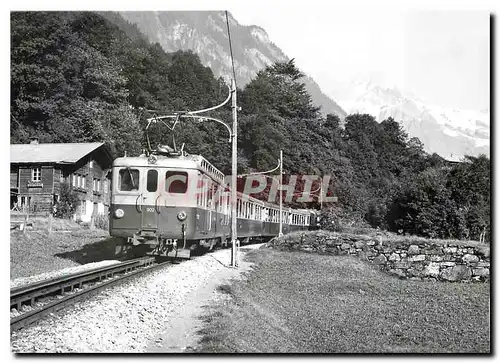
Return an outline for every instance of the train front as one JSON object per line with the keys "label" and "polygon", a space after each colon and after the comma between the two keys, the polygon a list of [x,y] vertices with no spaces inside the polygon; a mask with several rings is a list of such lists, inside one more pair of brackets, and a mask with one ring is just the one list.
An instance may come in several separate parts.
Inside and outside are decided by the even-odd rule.
{"label": "train front", "polygon": [[124,243],[124,249],[134,248],[140,254],[144,254],[182,258],[189,258],[191,252],[190,237],[194,235],[196,223],[196,168],[192,161],[181,158],[174,158],[152,155],[153,156],[129,157],[117,158],[113,163],[110,213],[110,235],[122,238]]}

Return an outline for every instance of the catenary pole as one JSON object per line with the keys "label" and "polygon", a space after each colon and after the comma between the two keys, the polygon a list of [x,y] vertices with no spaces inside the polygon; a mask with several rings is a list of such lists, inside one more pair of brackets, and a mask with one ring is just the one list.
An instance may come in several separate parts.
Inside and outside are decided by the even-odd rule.
{"label": "catenary pole", "polygon": [[282,198],[283,170],[283,153],[281,149],[280,152],[280,183],[279,187],[280,191],[279,195],[280,201],[280,210],[279,229],[279,237],[283,236],[282,223],[283,216],[282,205]]}
{"label": "catenary pole", "polygon": [[238,250],[239,244],[237,238],[237,164],[237,110],[236,87],[234,78],[231,83],[232,103],[232,114],[233,118],[232,135],[232,165],[231,188],[231,207],[232,205],[231,214],[231,236],[232,242],[231,265],[233,267],[238,267]]}

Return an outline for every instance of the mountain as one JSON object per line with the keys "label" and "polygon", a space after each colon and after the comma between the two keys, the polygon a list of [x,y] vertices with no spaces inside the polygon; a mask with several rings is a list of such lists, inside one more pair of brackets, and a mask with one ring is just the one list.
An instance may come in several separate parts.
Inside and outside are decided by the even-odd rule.
{"label": "mountain", "polygon": [[[204,65],[210,67],[216,77],[222,77],[228,81],[232,76],[232,66],[225,13],[221,11],[173,11],[169,12],[153,11],[146,12],[120,12],[121,17],[134,24],[147,36],[150,41],[159,43],[166,52],[174,52],[180,50],[191,50],[197,54]],[[257,26],[245,26],[240,24],[228,12],[237,85],[240,89],[247,84],[257,73],[268,65],[277,61],[286,61],[290,60],[277,45],[271,42],[265,30]],[[324,93],[313,79],[309,77],[305,77],[304,81],[315,105],[320,106],[323,114],[334,113],[342,119],[346,116],[346,112],[334,101]],[[116,23],[119,27],[124,25]]]}
{"label": "mountain", "polygon": [[459,160],[465,155],[471,155],[476,156],[482,153],[489,156],[490,133],[489,110],[479,111],[453,109],[437,105],[431,105],[424,102],[414,95],[404,93],[396,87],[385,87],[375,83],[369,79],[364,79],[342,84],[338,83],[331,93],[348,113],[367,113],[373,115],[379,122],[391,117],[402,125],[410,137],[418,137],[424,145],[424,149],[428,152],[434,152],[449,160],[455,161]]}

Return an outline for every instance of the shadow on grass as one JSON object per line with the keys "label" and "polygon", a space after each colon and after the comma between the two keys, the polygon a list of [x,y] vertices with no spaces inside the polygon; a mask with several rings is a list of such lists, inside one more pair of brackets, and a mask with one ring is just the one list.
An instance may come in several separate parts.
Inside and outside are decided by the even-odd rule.
{"label": "shadow on grass", "polygon": [[234,295],[234,291],[232,286],[228,284],[224,284],[217,287],[217,291],[222,292],[220,293],[226,294],[230,296],[232,296]]}
{"label": "shadow on grass", "polygon": [[79,264],[84,264],[106,260],[123,260],[129,258],[130,256],[123,252],[116,252],[116,248],[121,243],[121,239],[113,237],[109,237],[100,241],[84,245],[83,247],[77,250],[55,254],[54,256],[65,259],[71,260]]}

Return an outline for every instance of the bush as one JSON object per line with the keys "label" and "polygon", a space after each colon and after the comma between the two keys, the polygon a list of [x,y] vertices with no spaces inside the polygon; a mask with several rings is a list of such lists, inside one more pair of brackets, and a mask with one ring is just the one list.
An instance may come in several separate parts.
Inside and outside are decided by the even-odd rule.
{"label": "bush", "polygon": [[104,214],[99,214],[95,217],[94,222],[95,229],[96,228],[104,230],[108,230],[109,226],[109,221],[108,217]]}
{"label": "bush", "polygon": [[76,193],[72,191],[68,183],[62,183],[61,186],[60,196],[60,200],[55,204],[54,216],[58,218],[64,218],[68,219],[72,217],[79,205],[80,201]]}
{"label": "bush", "polygon": [[351,212],[351,213],[339,207],[333,207],[331,208],[322,210],[320,214],[320,228],[328,231],[341,232],[347,228],[351,228],[355,227],[360,228],[370,228],[370,227],[364,218],[359,213]]}

